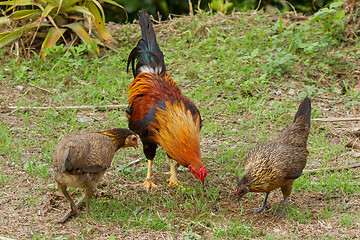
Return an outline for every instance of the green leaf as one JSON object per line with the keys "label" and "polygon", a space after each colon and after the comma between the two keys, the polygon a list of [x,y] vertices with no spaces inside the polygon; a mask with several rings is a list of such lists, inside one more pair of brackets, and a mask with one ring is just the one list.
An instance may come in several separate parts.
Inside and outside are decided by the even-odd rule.
{"label": "green leaf", "polygon": [[[94,42],[87,33],[82,26],[78,23],[72,23],[64,26],[68,27],[74,31],[80,38],[84,43],[92,45]],[[98,48],[96,47],[93,51],[97,56],[98,54]]]}
{"label": "green leaf", "polygon": [[18,0],[14,1],[2,1],[1,0],[0,5],[5,6],[17,6],[32,5],[31,0]]}
{"label": "green leaf", "polygon": [[257,56],[259,52],[259,49],[257,48],[255,49],[251,52],[251,57],[253,58]]}
{"label": "green leaf", "polygon": [[344,3],[344,1],[340,1],[338,2],[334,2],[330,4],[330,9],[337,8],[337,7],[341,7]]}
{"label": "green leaf", "polygon": [[0,48],[2,48],[7,45],[10,44],[16,40],[20,37],[21,37],[22,33],[22,30],[20,29],[15,31],[14,31],[5,36],[0,39]]}
{"label": "green leaf", "polygon": [[123,9],[124,9],[124,7],[116,2],[112,0],[103,0],[103,2],[105,2],[119,7]]}
{"label": "green leaf", "polygon": [[12,18],[15,20],[21,19],[29,17],[36,15],[40,15],[41,11],[40,9],[37,9],[33,10],[22,10],[16,11],[12,14]]}
{"label": "green leaf", "polygon": [[5,13],[8,12],[14,8],[14,7],[19,6],[34,5],[31,2],[31,0],[18,0],[14,1],[4,1],[0,2],[0,7],[1,5],[4,6],[12,6],[8,8],[5,11]]}
{"label": "green leaf", "polygon": [[35,22],[28,25],[22,27],[13,31],[6,35],[1,38],[0,39],[0,48],[2,48],[10,44],[16,40],[20,37],[21,37],[24,32],[31,30],[36,28],[38,24],[38,22]]}
{"label": "green leaf", "polygon": [[69,28],[73,30],[80,38],[84,43],[88,43],[93,42],[92,40],[82,26],[78,23],[73,23],[65,25],[64,26]]}
{"label": "green leaf", "polygon": [[3,24],[9,23],[10,21],[10,19],[9,18],[5,16],[6,17],[0,17],[0,25]]}
{"label": "green leaf", "polygon": [[68,8],[65,12],[76,12],[81,13],[83,14],[92,16],[94,18],[93,14],[85,7],[81,6],[76,6]]}
{"label": "green leaf", "polygon": [[112,37],[110,33],[106,30],[105,26],[104,21],[101,16],[98,8],[93,2],[89,1],[87,1],[86,4],[87,9],[93,14],[94,18],[94,19],[93,23],[95,27],[97,33],[100,38],[101,39],[106,41],[107,40],[112,39]]}
{"label": "green leaf", "polygon": [[58,7],[60,3],[60,1],[58,0],[45,0],[49,3],[48,4],[54,5],[52,6]]}
{"label": "green leaf", "polygon": [[50,4],[49,4],[45,7],[44,11],[43,11],[41,16],[43,19],[46,18],[55,7],[54,5]]}
{"label": "green leaf", "polygon": [[102,18],[101,16],[103,22],[105,22],[105,14],[103,9],[100,3],[96,0],[90,0],[97,6],[98,10],[100,10],[101,14]]}
{"label": "green leaf", "polygon": [[80,2],[81,1],[83,0],[63,0],[62,4],[61,9],[62,10],[66,12],[68,11],[68,8],[74,7],[76,3]]}
{"label": "green leaf", "polygon": [[55,27],[51,27],[46,37],[43,42],[40,53],[41,57],[42,58],[46,56],[46,53],[43,52],[44,49],[51,48],[58,40],[64,33],[67,29],[65,28],[60,28],[56,29]]}
{"label": "green leaf", "polygon": [[340,12],[339,10],[335,17],[336,20],[342,20],[345,16],[345,12],[341,10]]}

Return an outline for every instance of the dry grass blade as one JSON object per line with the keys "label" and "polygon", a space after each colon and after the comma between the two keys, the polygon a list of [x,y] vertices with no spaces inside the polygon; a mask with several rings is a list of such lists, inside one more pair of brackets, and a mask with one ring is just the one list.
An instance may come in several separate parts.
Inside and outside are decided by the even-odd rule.
{"label": "dry grass blade", "polygon": [[356,163],[356,164],[341,166],[337,167],[325,168],[321,169],[305,170],[304,169],[303,174],[311,174],[321,172],[332,172],[344,170],[354,168],[358,168],[360,167],[360,163]]}
{"label": "dry grass blade", "polygon": [[335,117],[332,117],[328,118],[317,118],[311,119],[311,121],[326,122],[336,122],[353,121],[360,121],[360,117],[338,117],[340,118]]}
{"label": "dry grass blade", "polygon": [[52,107],[26,107],[8,106],[4,106],[0,107],[0,112],[8,112],[20,110],[21,111],[44,110],[48,110],[50,109],[57,110],[81,110],[100,109],[114,110],[117,109],[126,109],[127,105],[103,105],[95,106],[91,105],[93,106],[72,106]]}

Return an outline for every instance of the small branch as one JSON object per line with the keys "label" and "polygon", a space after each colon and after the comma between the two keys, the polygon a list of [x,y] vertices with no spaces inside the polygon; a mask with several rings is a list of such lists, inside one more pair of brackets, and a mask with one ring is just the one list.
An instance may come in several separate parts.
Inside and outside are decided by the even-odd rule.
{"label": "small branch", "polygon": [[36,107],[10,106],[4,106],[0,107],[0,112],[7,112],[20,110],[21,111],[43,110],[47,110],[51,109],[56,110],[78,110],[103,109],[111,110],[118,109],[126,109],[127,105],[107,105],[91,106],[85,105],[87,106],[71,106],[51,107]]}
{"label": "small branch", "polygon": [[28,83],[28,85],[35,88],[47,93],[53,94],[55,93],[48,90],[37,86],[32,84]]}
{"label": "small branch", "polygon": [[[61,220],[58,221],[58,223],[64,223],[68,218],[74,214],[74,213],[71,209],[67,211]],[[79,199],[78,200],[75,204],[78,209],[79,209],[79,208],[85,197],[85,195],[86,197],[85,192],[82,197]]]}
{"label": "small branch", "polygon": [[129,163],[125,164],[127,168],[128,167],[129,167],[138,163],[144,158],[142,157],[139,158]]}
{"label": "small branch", "polygon": [[317,118],[311,119],[312,121],[327,122],[335,122],[352,121],[360,121],[360,117],[356,117],[342,118],[331,117],[329,118]]}
{"label": "small branch", "polygon": [[319,172],[325,172],[323,171],[332,172],[339,171],[353,168],[357,168],[360,167],[360,163],[356,163],[356,164],[347,165],[338,167],[325,168],[321,169],[305,170],[302,172],[305,174],[311,174]]}
{"label": "small branch", "polygon": [[192,18],[194,15],[194,14],[191,0],[188,0],[189,8],[189,14]]}

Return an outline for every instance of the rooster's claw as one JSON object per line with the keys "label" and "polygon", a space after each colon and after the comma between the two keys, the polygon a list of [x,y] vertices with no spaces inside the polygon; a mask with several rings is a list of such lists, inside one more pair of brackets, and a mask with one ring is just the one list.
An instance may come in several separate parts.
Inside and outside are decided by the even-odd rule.
{"label": "rooster's claw", "polygon": [[157,188],[157,185],[150,180],[146,180],[143,184],[138,184],[135,186],[143,186],[147,192],[149,192],[151,188]]}

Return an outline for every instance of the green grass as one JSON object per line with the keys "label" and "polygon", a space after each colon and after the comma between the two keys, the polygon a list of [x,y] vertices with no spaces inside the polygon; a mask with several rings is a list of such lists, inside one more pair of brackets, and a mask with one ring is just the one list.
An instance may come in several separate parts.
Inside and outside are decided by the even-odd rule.
{"label": "green grass", "polygon": [[[249,194],[237,203],[233,196],[233,189],[243,172],[242,164],[248,151],[257,143],[268,140],[292,119],[300,101],[307,95],[312,98],[312,118],[332,116],[352,116],[353,110],[359,112],[360,93],[353,89],[357,81],[356,71],[360,68],[357,54],[360,48],[359,41],[346,40],[340,23],[346,18],[333,20],[327,13],[316,19],[308,18],[299,23],[289,20],[287,25],[267,13],[259,12],[253,15],[249,12],[227,16],[203,14],[179,19],[156,27],[159,44],[165,55],[168,72],[180,86],[183,92],[195,102],[205,120],[201,135],[202,158],[208,169],[206,184],[204,188],[184,169],[179,169],[178,175],[183,184],[182,188],[168,187],[163,172],[169,171],[165,151],[158,149],[153,170],[159,189],[149,194],[133,186],[145,179],[146,163],[130,166],[125,165],[143,155],[142,150],[122,149],[116,154],[111,168],[104,178],[92,203],[92,217],[87,217],[83,208],[81,217],[73,218],[62,228],[52,222],[69,206],[63,199],[49,200],[49,195],[57,191],[52,175],[52,153],[59,139],[71,131],[104,129],[114,127],[128,127],[123,110],[102,111],[58,110],[14,111],[0,114],[0,183],[0,187],[5,189],[0,195],[0,203],[10,195],[15,196],[16,201],[5,202],[10,211],[21,215],[31,225],[24,229],[0,230],[0,235],[17,238],[50,239],[109,239],[163,236],[178,239],[255,239],[285,239],[296,237],[309,238],[307,229],[312,229],[312,236],[324,239],[337,239],[337,233],[323,229],[323,223],[340,229],[343,238],[356,238],[358,233],[353,231],[359,224],[358,203],[360,190],[358,183],[359,170],[352,169],[335,172],[319,172],[315,174],[305,174],[295,181],[287,210],[288,216],[278,221],[273,215],[282,202],[281,192],[275,190],[269,198],[271,208],[268,213],[256,214],[251,210],[261,204],[263,194]],[[140,37],[138,26],[130,24],[123,28],[119,38],[121,45],[118,52],[104,51],[98,60],[88,57],[85,46],[66,48],[59,46],[50,51],[46,61],[35,56],[29,61],[7,56],[1,49],[0,88],[0,106],[53,106],[127,104],[128,96],[126,90],[132,79],[132,75],[126,72],[126,58]],[[308,145],[310,154],[306,169],[340,166],[356,162],[344,145],[347,140],[353,138],[347,124],[312,122]],[[0,210],[0,224],[6,217],[6,213]],[[328,28],[329,24],[335,26],[334,30]],[[48,90],[44,92],[32,85]],[[287,229],[287,235],[280,229]]]}

